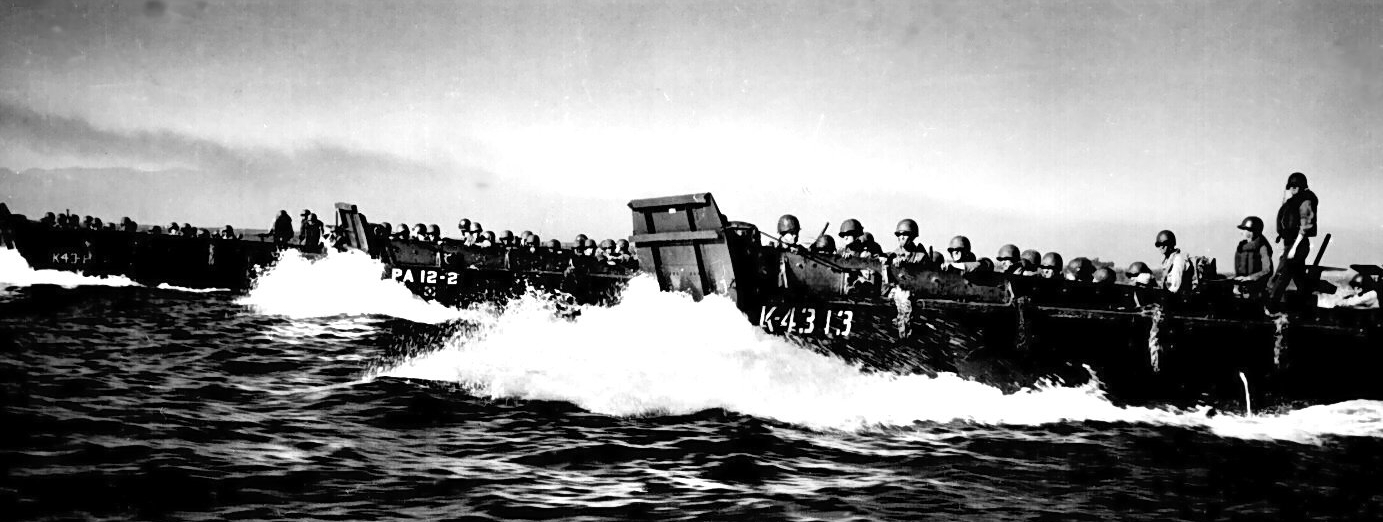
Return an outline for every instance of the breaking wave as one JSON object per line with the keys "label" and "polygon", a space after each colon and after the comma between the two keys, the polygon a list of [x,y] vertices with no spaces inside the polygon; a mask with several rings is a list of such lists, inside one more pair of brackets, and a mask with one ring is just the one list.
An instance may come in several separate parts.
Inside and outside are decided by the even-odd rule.
{"label": "breaking wave", "polygon": [[17,250],[0,247],[0,286],[12,286],[55,285],[70,289],[80,286],[101,286],[116,287],[139,286],[137,283],[123,276],[89,276],[80,273],[46,269],[40,270],[33,269]]}
{"label": "breaking wave", "polygon": [[1107,400],[1097,384],[1075,387],[1044,386],[1008,395],[993,387],[946,374],[935,377],[862,372],[857,366],[795,346],[750,325],[730,300],[713,295],[696,304],[685,294],[660,292],[651,276],[634,279],[616,307],[587,307],[576,320],[561,319],[554,304],[533,293],[510,304],[484,327],[459,334],[440,349],[379,372],[379,376],[455,382],[481,397],[568,401],[592,412],[620,416],[682,414],[718,408],[818,429],[855,430],[894,429],[922,422],[959,421],[990,425],[1038,425],[1068,421],[1099,421],[1201,427],[1226,437],[1317,442],[1326,435],[1383,436],[1383,402],[1356,401],[1266,416],[1211,415],[1208,408],[1188,411],[1118,406]]}
{"label": "breaking wave", "polygon": [[369,315],[386,315],[421,323],[436,323],[476,317],[475,312],[450,308],[418,298],[400,283],[380,278],[384,272],[384,265],[366,254],[355,251],[333,253],[318,259],[310,259],[295,251],[284,251],[274,264],[260,274],[248,294],[236,301],[262,314],[299,318]]}

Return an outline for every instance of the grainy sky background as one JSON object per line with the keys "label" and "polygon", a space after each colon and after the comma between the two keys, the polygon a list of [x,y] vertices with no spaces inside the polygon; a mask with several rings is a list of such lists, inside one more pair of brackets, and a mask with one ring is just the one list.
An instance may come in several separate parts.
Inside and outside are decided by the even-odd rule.
{"label": "grainy sky background", "polygon": [[781,212],[795,212],[812,231],[854,216],[885,237],[902,216],[921,220],[927,245],[965,232],[984,256],[1003,243],[1125,262],[1154,259],[1153,237],[1161,227],[1178,230],[1185,250],[1231,260],[1238,220],[1251,213],[1272,220],[1288,173],[1304,171],[1321,198],[1322,230],[1336,235],[1326,263],[1383,262],[1383,2],[1031,2],[562,2],[508,0],[495,2],[3,2],[0,18],[0,168],[0,198],[16,211],[33,214],[62,207],[111,219],[127,214],[143,222],[267,227],[277,210],[311,208],[325,216],[334,201],[358,202],[374,221],[440,222],[447,231],[464,215],[494,228],[530,229],[569,241],[578,231],[605,238],[627,235],[629,198],[712,191],[728,216],[770,227]]}

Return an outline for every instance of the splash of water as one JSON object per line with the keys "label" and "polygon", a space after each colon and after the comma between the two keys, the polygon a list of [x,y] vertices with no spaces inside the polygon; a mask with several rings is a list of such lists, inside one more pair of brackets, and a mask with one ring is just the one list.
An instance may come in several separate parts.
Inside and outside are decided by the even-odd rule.
{"label": "splash of water", "polygon": [[633,279],[617,307],[585,309],[576,321],[558,318],[554,305],[532,294],[512,303],[484,328],[459,335],[441,349],[383,371],[378,375],[459,383],[480,397],[568,401],[592,412],[614,415],[686,414],[716,407],[819,429],[867,430],[955,420],[994,425],[1037,425],[1070,421],[1101,421],[1203,427],[1223,436],[1314,442],[1329,434],[1383,436],[1383,403],[1366,401],[1300,410],[1279,416],[1242,417],[1208,415],[1208,409],[1185,411],[1112,405],[1095,382],[1081,387],[1045,386],[1008,395],[993,387],[946,374],[935,377],[862,372],[858,367],[796,346],[751,326],[728,299],[712,296],[697,304],[685,295],[659,291],[651,276]]}
{"label": "splash of water", "polygon": [[85,275],[80,273],[46,269],[34,270],[16,250],[0,247],[0,283],[6,286],[16,286],[21,287],[37,285],[55,285],[70,289],[80,286],[100,286],[117,287],[138,286],[138,284],[124,276],[112,276],[106,277]]}
{"label": "splash of water", "polygon": [[451,320],[471,318],[476,314],[466,310],[458,310],[421,300],[400,283],[380,278],[384,271],[383,264],[363,253],[352,251],[331,254],[319,259],[310,259],[295,251],[285,251],[274,264],[259,275],[249,293],[236,301],[262,314],[284,316],[297,319],[305,318],[362,315],[386,315],[421,323],[439,323]]}

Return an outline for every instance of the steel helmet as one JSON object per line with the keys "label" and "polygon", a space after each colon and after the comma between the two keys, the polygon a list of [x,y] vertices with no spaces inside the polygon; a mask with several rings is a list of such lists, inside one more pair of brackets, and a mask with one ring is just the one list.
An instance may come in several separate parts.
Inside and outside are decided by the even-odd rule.
{"label": "steel helmet", "polygon": [[605,239],[600,242],[599,247],[601,249],[612,249],[616,246],[612,239]]}
{"label": "steel helmet", "polygon": [[875,238],[871,232],[864,232],[861,236],[862,242],[866,243],[870,243],[875,242]]}
{"label": "steel helmet", "polygon": [[494,231],[483,231],[482,236],[486,241],[495,242],[496,238]]}
{"label": "steel helmet", "polygon": [[1114,284],[1117,280],[1117,273],[1109,267],[1102,267],[1094,271],[1092,278],[1093,282],[1098,284],[1105,285]]}
{"label": "steel helmet", "polygon": [[627,252],[629,249],[629,242],[625,239],[621,239],[616,242],[616,247],[617,251],[622,252]]}
{"label": "steel helmet", "polygon": [[581,246],[583,248],[596,248],[596,242],[592,239],[587,238],[583,242]]}
{"label": "steel helmet", "polygon": [[945,256],[939,251],[933,251],[930,256],[932,264],[939,266],[945,264],[946,262]]}
{"label": "steel helmet", "polygon": [[1175,247],[1177,243],[1175,234],[1169,230],[1162,230],[1157,234],[1155,246],[1160,247],[1164,246]]}
{"label": "steel helmet", "polygon": [[834,253],[836,249],[835,243],[833,237],[829,235],[822,235],[815,240],[811,247],[812,252],[821,252]]}
{"label": "steel helmet", "polygon": [[969,240],[966,236],[957,236],[951,238],[948,249],[959,249],[968,253],[971,249],[971,245]]}
{"label": "steel helmet", "polygon": [[526,236],[522,239],[524,246],[530,246],[535,247],[540,244],[540,237],[534,234],[530,234]]}
{"label": "steel helmet", "polygon": [[471,226],[470,231],[474,233],[479,233],[484,231],[483,227],[482,227],[481,223],[477,222],[471,222]]}
{"label": "steel helmet", "polygon": [[1041,265],[1042,254],[1035,250],[1030,249],[1024,251],[1020,254],[1020,258],[1023,264],[1024,268],[1035,270]]}
{"label": "steel helmet", "polygon": [[408,233],[408,228],[406,224],[400,224],[398,227],[398,233],[407,235],[406,234]]}
{"label": "steel helmet", "polygon": [[534,233],[528,230],[524,230],[521,235],[521,237],[525,238],[534,235]]}
{"label": "steel helmet", "polygon": [[471,223],[470,219],[462,218],[458,223],[458,229],[464,232],[470,231]]}
{"label": "steel helmet", "polygon": [[838,235],[842,237],[858,236],[863,234],[864,230],[861,223],[857,220],[852,218],[853,219],[847,219],[841,223],[841,226]]}
{"label": "steel helmet", "polygon": [[393,225],[388,222],[383,222],[379,224],[381,228],[383,228],[385,233],[387,233],[393,230]]}
{"label": "steel helmet", "polygon": [[578,234],[573,242],[575,247],[579,248],[582,247],[588,238],[585,234]]}
{"label": "steel helmet", "polygon": [[555,239],[552,239],[547,242],[547,247],[553,250],[561,250],[562,248],[561,242]]}
{"label": "steel helmet", "polygon": [[415,234],[422,235],[427,233],[427,229],[425,225],[421,223],[416,223],[413,229]]}
{"label": "steel helmet", "polygon": [[512,231],[508,230],[503,230],[499,235],[499,239],[506,241],[512,241],[515,237]]}
{"label": "steel helmet", "polygon": [[1363,291],[1371,290],[1370,285],[1371,281],[1369,277],[1361,273],[1357,273],[1349,280],[1348,285],[1353,288]]}
{"label": "steel helmet", "polygon": [[1307,179],[1303,173],[1295,172],[1290,175],[1286,184],[1285,189],[1289,189],[1295,187],[1304,188],[1302,189],[1308,188]]}
{"label": "steel helmet", "polygon": [[1088,281],[1094,270],[1094,266],[1088,258],[1082,257],[1076,257],[1069,261],[1066,266],[1066,274],[1069,279],[1084,281]]}
{"label": "steel helmet", "polygon": [[1264,228],[1264,223],[1258,216],[1249,216],[1244,218],[1240,225],[1236,228],[1250,231],[1256,234],[1261,234]]}
{"label": "steel helmet", "polygon": [[800,224],[798,218],[790,214],[785,214],[779,218],[777,225],[777,230],[779,235],[791,233],[795,234],[800,232]]}
{"label": "steel helmet", "polygon": [[1001,246],[996,257],[996,260],[1014,262],[1019,260],[1020,257],[1019,248],[1012,244],[1006,244]]}
{"label": "steel helmet", "polygon": [[1060,271],[1064,266],[1063,258],[1058,252],[1048,252],[1042,256],[1040,266],[1040,268],[1049,269],[1056,271]]}
{"label": "steel helmet", "polygon": [[429,234],[435,236],[440,237],[441,233],[439,225],[435,224],[431,224],[428,228]]}
{"label": "steel helmet", "polygon": [[912,219],[904,219],[899,221],[896,227],[895,234],[897,236],[905,236],[914,238],[919,235],[919,227],[916,221]]}
{"label": "steel helmet", "polygon": [[1125,274],[1127,277],[1132,278],[1142,274],[1152,273],[1149,267],[1145,262],[1137,261],[1130,265]]}

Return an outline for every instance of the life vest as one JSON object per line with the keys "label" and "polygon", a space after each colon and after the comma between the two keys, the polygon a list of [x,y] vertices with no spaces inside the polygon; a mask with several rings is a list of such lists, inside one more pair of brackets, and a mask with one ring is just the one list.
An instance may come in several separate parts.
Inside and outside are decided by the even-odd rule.
{"label": "life vest", "polygon": [[1264,261],[1259,254],[1261,248],[1268,247],[1268,256],[1272,256],[1272,249],[1265,237],[1260,235],[1253,240],[1244,240],[1240,242],[1235,254],[1235,276],[1244,276],[1257,273],[1264,269]]}
{"label": "life vest", "polygon": [[1276,221],[1278,237],[1288,240],[1294,239],[1300,232],[1301,207],[1304,202],[1310,201],[1313,211],[1318,211],[1318,197],[1308,189],[1303,189],[1283,203],[1279,210]]}

